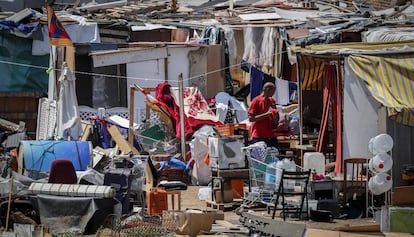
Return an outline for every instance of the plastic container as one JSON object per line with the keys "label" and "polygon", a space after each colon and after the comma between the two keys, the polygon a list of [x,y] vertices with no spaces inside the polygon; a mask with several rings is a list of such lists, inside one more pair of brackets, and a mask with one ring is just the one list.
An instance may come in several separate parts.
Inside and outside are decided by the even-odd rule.
{"label": "plastic container", "polygon": [[212,200],[212,191],[211,187],[202,187],[204,188],[200,188],[198,192],[198,196],[199,200],[203,200],[208,201]]}
{"label": "plastic container", "polygon": [[304,154],[304,170],[315,170],[317,174],[325,174],[325,157],[322,153],[318,152],[307,152],[305,153]]}
{"label": "plastic container", "polygon": [[368,187],[371,192],[375,195],[379,195],[391,189],[392,185],[392,179],[390,175],[386,173],[379,173],[369,179],[368,183]]}
{"label": "plastic container", "polygon": [[386,153],[392,150],[393,146],[393,140],[391,136],[387,134],[380,134],[375,137],[371,139],[370,139],[368,147],[371,153],[375,155],[379,153]]}
{"label": "plastic container", "polygon": [[275,190],[276,188],[276,171],[277,161],[276,159],[273,163],[269,164],[266,166],[265,181],[265,189],[268,190]]}
{"label": "plastic container", "polygon": [[244,197],[244,181],[243,179],[239,179],[237,180],[231,180],[231,184],[233,192],[233,199],[240,199]]}
{"label": "plastic container", "polygon": [[[278,190],[279,188],[280,182],[282,175],[283,170],[290,171],[296,171],[296,167],[295,162],[287,158],[282,159],[284,160],[279,160],[276,165],[276,177],[275,190]],[[293,180],[288,180],[290,181],[285,181],[284,186],[285,189],[293,190],[295,184]]]}
{"label": "plastic container", "polygon": [[369,160],[369,164],[368,165],[370,170],[375,173],[383,173],[387,172],[392,168],[393,162],[392,158],[386,153],[379,153]]}
{"label": "plastic container", "polygon": [[148,214],[151,215],[162,215],[163,210],[168,210],[168,204],[167,193],[164,189],[160,188],[152,188],[148,194]]}

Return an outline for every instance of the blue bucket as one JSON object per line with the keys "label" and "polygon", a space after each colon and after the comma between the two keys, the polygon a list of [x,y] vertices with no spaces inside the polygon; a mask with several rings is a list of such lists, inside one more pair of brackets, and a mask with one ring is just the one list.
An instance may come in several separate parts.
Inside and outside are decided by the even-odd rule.
{"label": "blue bucket", "polygon": [[28,141],[20,141],[19,155],[23,160],[23,168],[27,170],[48,172],[53,161],[57,159],[64,159],[71,160],[76,171],[82,171],[86,170],[91,161],[92,151],[92,144],[88,141],[66,141],[40,140],[42,141],[34,140]]}

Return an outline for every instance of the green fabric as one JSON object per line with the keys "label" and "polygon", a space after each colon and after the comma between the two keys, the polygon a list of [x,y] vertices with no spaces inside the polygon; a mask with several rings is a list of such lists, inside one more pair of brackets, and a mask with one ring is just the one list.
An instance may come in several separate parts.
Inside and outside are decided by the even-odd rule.
{"label": "green fabric", "polygon": [[145,130],[144,130],[140,133],[141,141],[143,145],[151,146],[155,143],[163,140],[164,138],[165,140],[165,133],[164,133],[159,125],[155,125]]}
{"label": "green fabric", "polygon": [[46,73],[46,69],[49,64],[49,55],[41,56],[32,56],[32,39],[29,39],[15,36],[6,32],[0,32],[0,73],[1,71],[0,88],[0,92],[42,92],[47,93],[48,89],[48,76]]}
{"label": "green fabric", "polygon": [[398,207],[394,208],[389,208],[390,214],[390,232],[391,232],[414,233],[414,208],[409,208]]}

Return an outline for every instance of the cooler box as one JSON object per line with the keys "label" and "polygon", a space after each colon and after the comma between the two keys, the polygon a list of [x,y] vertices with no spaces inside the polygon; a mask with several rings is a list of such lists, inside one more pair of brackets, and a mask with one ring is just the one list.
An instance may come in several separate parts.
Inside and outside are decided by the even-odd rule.
{"label": "cooler box", "polygon": [[211,162],[211,166],[220,169],[229,169],[246,168],[245,156],[241,149],[244,145],[244,138],[241,136],[230,136],[228,137],[209,137],[208,139],[209,153],[209,157]]}

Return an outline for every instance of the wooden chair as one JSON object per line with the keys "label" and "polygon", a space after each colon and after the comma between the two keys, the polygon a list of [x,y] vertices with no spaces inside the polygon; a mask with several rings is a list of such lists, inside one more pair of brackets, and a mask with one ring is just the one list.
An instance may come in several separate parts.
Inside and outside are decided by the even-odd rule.
{"label": "wooden chair", "polygon": [[344,175],[342,189],[343,198],[342,203],[344,208],[348,202],[350,198],[356,199],[357,197],[361,198],[362,197],[365,204],[365,198],[367,186],[368,167],[364,167],[365,164],[367,164],[368,160],[367,158],[349,158],[344,160]]}

